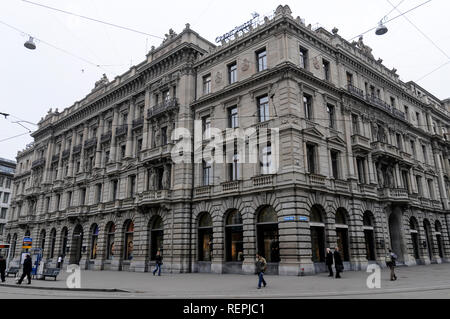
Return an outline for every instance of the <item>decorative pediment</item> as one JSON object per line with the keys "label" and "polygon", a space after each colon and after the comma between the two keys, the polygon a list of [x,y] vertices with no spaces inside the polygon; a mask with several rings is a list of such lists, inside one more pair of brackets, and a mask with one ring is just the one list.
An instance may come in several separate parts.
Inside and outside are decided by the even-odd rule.
{"label": "decorative pediment", "polygon": [[341,138],[338,136],[332,136],[327,139],[328,142],[333,144],[345,147],[346,146],[346,142]]}
{"label": "decorative pediment", "polygon": [[302,131],[303,133],[304,134],[317,137],[319,138],[323,138],[324,136],[319,130],[314,127],[310,127],[312,128],[307,128]]}

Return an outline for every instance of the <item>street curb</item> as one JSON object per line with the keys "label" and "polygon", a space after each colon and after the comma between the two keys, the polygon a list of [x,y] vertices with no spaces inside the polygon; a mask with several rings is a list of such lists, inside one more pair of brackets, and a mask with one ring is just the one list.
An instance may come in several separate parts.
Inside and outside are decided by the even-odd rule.
{"label": "street curb", "polygon": [[28,286],[26,285],[18,285],[0,284],[0,287],[17,288],[22,289],[26,289],[47,290],[65,291],[84,292],[108,292],[112,293],[116,292],[125,293],[130,293],[130,291],[118,289],[107,289],[85,288],[75,288],[71,289],[71,288],[49,287]]}

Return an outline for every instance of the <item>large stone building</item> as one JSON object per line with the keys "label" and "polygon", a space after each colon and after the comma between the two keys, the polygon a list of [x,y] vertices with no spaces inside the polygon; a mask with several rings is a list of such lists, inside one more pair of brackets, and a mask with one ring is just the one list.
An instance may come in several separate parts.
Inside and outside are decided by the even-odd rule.
{"label": "large stone building", "polygon": [[[324,270],[324,248],[339,246],[347,269],[357,270],[372,262],[383,263],[389,247],[399,255],[399,262],[409,265],[448,262],[450,258],[449,226],[450,126],[449,110],[450,100],[441,101],[413,82],[403,83],[394,70],[388,70],[363,41],[349,43],[335,30],[313,29],[298,18],[293,18],[289,6],[279,6],[273,16],[248,22],[246,32],[232,32],[230,37],[221,37],[222,45],[216,46],[186,26],[180,34],[170,31],[161,46],[150,51],[146,60],[112,81],[103,77],[88,96],[61,112],[51,110],[40,122],[32,146],[17,155],[19,166],[14,181],[15,193],[10,221],[7,228],[8,238],[16,248],[14,256],[17,263],[23,236],[31,235],[34,247],[43,247],[46,262],[52,267],[60,254],[64,255],[66,263],[76,263],[87,269],[149,271],[158,250],[162,251],[165,271],[178,272],[253,273],[255,252],[260,251],[270,263],[269,272],[284,275],[312,274]],[[231,136],[223,145],[218,142],[227,134]]]}
{"label": "large stone building", "polygon": [[10,204],[12,196],[12,183],[16,166],[15,162],[4,158],[0,158],[0,243],[4,240],[5,231],[5,227],[7,222],[8,215],[8,211]]}

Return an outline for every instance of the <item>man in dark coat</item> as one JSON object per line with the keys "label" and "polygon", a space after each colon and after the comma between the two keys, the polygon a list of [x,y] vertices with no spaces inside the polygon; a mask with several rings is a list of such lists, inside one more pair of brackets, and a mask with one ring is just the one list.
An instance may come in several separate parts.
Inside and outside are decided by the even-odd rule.
{"label": "man in dark coat", "polygon": [[334,253],[334,260],[336,272],[336,277],[334,278],[341,278],[340,274],[343,270],[343,263],[341,255],[338,247],[336,247]]}
{"label": "man in dark coat", "polygon": [[5,282],[5,277],[6,265],[6,261],[3,256],[0,256],[0,273],[1,281],[4,282]]}
{"label": "man in dark coat", "polygon": [[155,275],[155,274],[158,270],[158,276],[161,276],[161,271],[162,259],[161,255],[160,250],[158,250],[155,259],[156,263],[156,267],[153,272],[154,277]]}
{"label": "man in dark coat", "polygon": [[257,273],[259,278],[258,285],[258,289],[260,289],[262,284],[263,284],[265,288],[267,284],[265,280],[264,279],[264,272],[266,271],[267,267],[267,263],[264,257],[261,256],[261,254],[256,254],[256,261],[255,265],[256,269],[256,273]]}
{"label": "man in dark coat", "polygon": [[326,263],[327,266],[329,271],[329,277],[333,277],[334,275],[332,267],[333,263],[333,254],[330,249],[331,248],[327,248]]}
{"label": "man in dark coat", "polygon": [[19,284],[20,285],[25,277],[26,276],[28,280],[28,284],[31,284],[31,280],[32,264],[32,260],[30,256],[31,255],[27,255],[25,260],[23,264],[23,273],[17,284]]}

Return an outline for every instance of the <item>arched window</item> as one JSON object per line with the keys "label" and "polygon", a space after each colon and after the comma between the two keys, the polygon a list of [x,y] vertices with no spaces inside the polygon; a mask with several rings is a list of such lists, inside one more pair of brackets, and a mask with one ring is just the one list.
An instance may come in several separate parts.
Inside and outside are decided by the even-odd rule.
{"label": "arched window", "polygon": [[68,234],[68,229],[65,227],[64,227],[61,233],[61,240],[62,244],[61,249],[61,254],[63,257],[65,256],[67,252]]}
{"label": "arched window", "polygon": [[278,217],[276,211],[270,206],[262,208],[258,215],[257,222],[257,233],[258,253],[265,257],[267,262],[276,263],[280,262],[279,244],[278,221]]}
{"label": "arched window", "polygon": [[150,234],[151,240],[150,246],[151,252],[151,260],[155,260],[156,259],[156,255],[158,251],[162,251],[163,245],[163,234],[164,230],[163,221],[161,217],[157,216],[152,222],[150,231],[151,235]]}
{"label": "arched window", "polygon": [[225,233],[226,247],[226,261],[231,262],[240,262],[244,260],[243,251],[243,224],[242,217],[238,210],[234,210],[229,212],[226,219]]}
{"label": "arched window", "polygon": [[111,223],[107,229],[107,251],[106,258],[108,259],[112,259],[114,256],[114,246],[115,234],[116,228],[114,223]]}
{"label": "arched window", "polygon": [[375,246],[374,225],[374,219],[373,215],[370,211],[366,211],[363,216],[363,226],[365,238],[366,252],[366,256],[367,260],[372,261],[376,261]]}
{"label": "arched window", "polygon": [[336,233],[337,241],[337,246],[342,256],[344,261],[350,261],[348,233],[347,217],[347,213],[345,209],[339,208],[336,213],[335,220]]}
{"label": "arched window", "polygon": [[133,258],[133,239],[134,229],[134,225],[133,221],[129,220],[125,225],[126,225],[125,230],[125,242],[124,259],[127,260],[132,260]]}
{"label": "arched window", "polygon": [[54,254],[56,242],[56,229],[53,228],[51,231],[50,236],[51,243],[50,252],[50,258],[54,258]]}
{"label": "arched window", "polygon": [[199,218],[198,235],[198,261],[211,261],[212,257],[213,241],[213,226],[211,217],[209,213],[205,213]]}
{"label": "arched window", "polygon": [[312,257],[312,261],[316,263],[325,262],[325,225],[323,221],[323,208],[315,204],[311,209],[310,216],[310,229],[311,235]]}
{"label": "arched window", "polygon": [[74,264],[79,264],[80,261],[82,256],[83,246],[83,241],[84,233],[83,228],[81,224],[78,224],[75,228],[73,233],[72,244],[71,252],[73,252],[70,256],[70,262]]}
{"label": "arched window", "polygon": [[98,238],[99,230],[98,225],[94,224],[92,228],[91,239],[91,250],[90,259],[95,260],[97,256]]}

